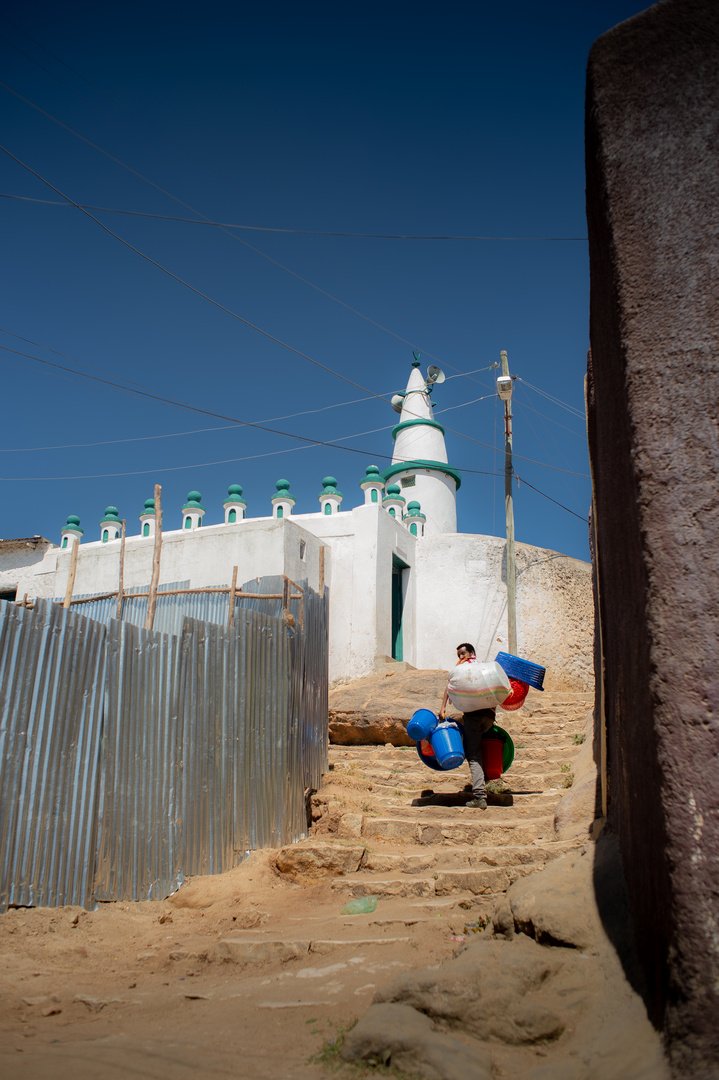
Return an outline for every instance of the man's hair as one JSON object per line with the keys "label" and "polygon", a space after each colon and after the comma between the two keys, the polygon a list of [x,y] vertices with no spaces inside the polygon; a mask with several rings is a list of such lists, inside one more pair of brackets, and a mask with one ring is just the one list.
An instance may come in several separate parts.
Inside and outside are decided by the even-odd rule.
{"label": "man's hair", "polygon": [[473,645],[467,642],[457,645],[457,650],[464,648],[464,649],[473,654],[476,655],[475,649]]}

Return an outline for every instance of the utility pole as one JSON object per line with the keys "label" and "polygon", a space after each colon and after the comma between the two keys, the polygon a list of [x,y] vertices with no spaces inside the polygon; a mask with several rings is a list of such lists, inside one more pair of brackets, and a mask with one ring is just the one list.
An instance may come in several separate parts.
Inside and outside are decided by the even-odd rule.
{"label": "utility pole", "polygon": [[505,489],[507,598],[508,651],[516,655],[517,645],[516,606],[516,581],[512,477],[513,470],[512,461],[512,417],[511,406],[512,380],[509,374],[508,355],[503,349],[500,353],[502,374],[497,380],[497,392],[505,407]]}

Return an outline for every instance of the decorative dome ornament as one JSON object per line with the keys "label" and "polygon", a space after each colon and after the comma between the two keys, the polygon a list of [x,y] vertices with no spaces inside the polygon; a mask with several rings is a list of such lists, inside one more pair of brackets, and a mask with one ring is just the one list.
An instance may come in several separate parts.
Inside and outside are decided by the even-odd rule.
{"label": "decorative dome ornament", "polygon": [[277,494],[273,497],[271,501],[273,508],[273,516],[277,519],[291,516],[296,500],[294,496],[290,492],[290,482],[285,479],[279,479],[276,483],[276,488]]}
{"label": "decorative dome ornament", "polygon": [[105,543],[119,538],[121,534],[121,525],[118,508],[111,506],[107,506],[104,517],[100,519],[101,533],[101,541]]}
{"label": "decorative dome ornament", "polygon": [[365,505],[381,503],[384,491],[384,482],[379,469],[376,465],[371,465],[366,467],[366,474],[360,483],[360,488],[364,491],[365,499]]}
{"label": "decorative dome ornament", "polygon": [[408,503],[404,520],[408,527],[411,534],[418,537],[424,536],[426,517],[421,511],[421,507],[419,501],[413,500]]}
{"label": "decorative dome ornament", "polygon": [[223,504],[225,512],[225,524],[233,524],[245,519],[247,503],[242,497],[243,491],[242,485],[238,484],[231,484],[228,488],[228,495]]}
{"label": "decorative dome ornament", "polygon": [[84,530],[80,526],[80,518],[76,515],[69,515],[67,519],[67,524],[62,528],[61,533],[62,538],[61,545],[61,550],[68,550],[73,544],[81,542],[81,539],[84,534]]}
{"label": "decorative dome ornament", "polygon": [[203,518],[206,511],[204,506],[201,505],[202,494],[198,491],[193,490],[188,493],[187,502],[182,506],[183,516],[183,529],[191,531],[201,527]]}
{"label": "decorative dome ornament", "polygon": [[332,476],[327,476],[322,480],[323,490],[319,496],[321,513],[328,516],[339,512],[343,497],[342,493],[337,490],[337,480]]}
{"label": "decorative dome ornament", "polygon": [[398,484],[391,484],[386,487],[386,493],[382,501],[382,505],[388,512],[393,517],[401,521],[403,517],[406,500],[400,495],[400,488]]}
{"label": "decorative dome ornament", "polygon": [[141,533],[142,537],[154,537],[155,533],[155,499],[151,497],[144,500],[144,508],[139,518],[141,526]]}

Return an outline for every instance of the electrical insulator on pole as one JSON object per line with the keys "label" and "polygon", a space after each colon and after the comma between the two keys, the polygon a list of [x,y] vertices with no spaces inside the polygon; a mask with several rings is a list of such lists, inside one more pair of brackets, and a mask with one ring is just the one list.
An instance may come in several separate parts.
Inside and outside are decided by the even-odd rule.
{"label": "electrical insulator on pole", "polygon": [[516,578],[512,479],[513,472],[512,457],[512,422],[511,401],[513,380],[509,373],[508,354],[503,349],[500,353],[502,373],[496,380],[498,397],[504,402],[505,414],[505,500],[506,536],[507,613],[508,651],[514,655],[517,651],[516,600]]}

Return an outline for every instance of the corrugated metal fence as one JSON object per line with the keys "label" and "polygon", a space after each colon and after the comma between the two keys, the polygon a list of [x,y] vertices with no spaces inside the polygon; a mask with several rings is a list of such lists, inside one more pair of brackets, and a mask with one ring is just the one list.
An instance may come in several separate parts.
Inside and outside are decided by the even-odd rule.
{"label": "corrugated metal fence", "polygon": [[[234,626],[228,627],[228,594],[183,594],[157,598],[163,626],[176,628],[174,633],[143,630],[147,599],[123,600],[123,620],[113,619],[117,601],[98,600],[71,612],[50,601],[37,601],[33,610],[0,603],[0,911],[11,905],[93,904],[98,900],[160,898],[175,890],[187,875],[223,872],[240,862],[248,849],[290,843],[306,833],[305,790],[318,787],[327,752],[327,600],[304,586],[300,621],[298,600],[291,601],[294,627],[278,616],[278,601],[235,599]],[[282,578],[266,578],[243,585],[242,591],[281,594]]]}

